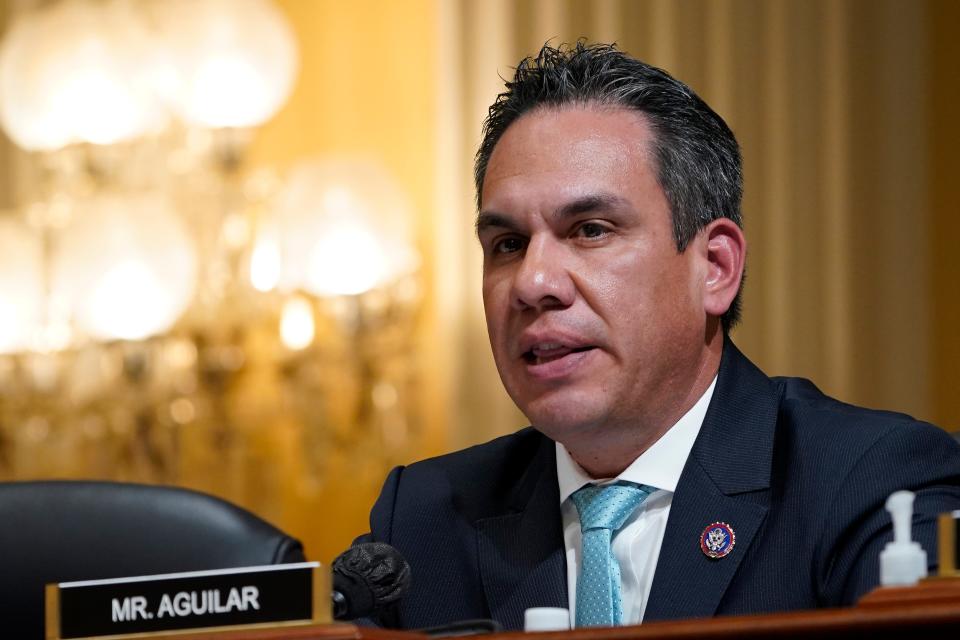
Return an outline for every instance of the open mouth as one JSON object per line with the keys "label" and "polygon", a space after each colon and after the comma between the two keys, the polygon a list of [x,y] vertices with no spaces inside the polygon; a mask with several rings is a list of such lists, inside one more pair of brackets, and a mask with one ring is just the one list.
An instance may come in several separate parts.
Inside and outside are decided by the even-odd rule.
{"label": "open mouth", "polygon": [[526,352],[522,356],[525,362],[530,365],[539,365],[548,363],[562,358],[574,353],[584,352],[596,348],[591,346],[573,348],[557,345],[543,345],[537,346]]}

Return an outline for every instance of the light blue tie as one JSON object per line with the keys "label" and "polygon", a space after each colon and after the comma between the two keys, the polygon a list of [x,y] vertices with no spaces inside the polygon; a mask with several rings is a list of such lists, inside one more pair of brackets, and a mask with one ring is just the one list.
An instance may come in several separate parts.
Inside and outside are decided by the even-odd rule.
{"label": "light blue tie", "polygon": [[582,538],[581,570],[577,581],[576,626],[614,626],[622,623],[621,572],[611,546],[613,533],[620,529],[635,510],[655,489],[651,487],[620,482],[604,486],[586,485],[570,495],[580,515]]}

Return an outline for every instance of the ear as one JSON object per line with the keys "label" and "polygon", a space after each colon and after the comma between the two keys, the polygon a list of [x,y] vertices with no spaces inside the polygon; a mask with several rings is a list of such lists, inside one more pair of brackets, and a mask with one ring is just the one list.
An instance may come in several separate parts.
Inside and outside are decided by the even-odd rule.
{"label": "ear", "polygon": [[711,316],[720,317],[728,310],[739,290],[743,274],[746,255],[746,240],[741,229],[731,219],[721,218],[712,222],[701,231],[706,242],[707,269],[705,276],[703,294],[704,310]]}

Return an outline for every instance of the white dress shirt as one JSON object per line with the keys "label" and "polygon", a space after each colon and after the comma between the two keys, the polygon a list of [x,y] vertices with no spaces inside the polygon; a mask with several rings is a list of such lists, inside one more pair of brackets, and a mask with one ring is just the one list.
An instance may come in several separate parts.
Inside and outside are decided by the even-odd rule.
{"label": "white dress shirt", "polygon": [[569,496],[585,484],[603,484],[623,480],[657,488],[627,521],[612,539],[613,552],[620,566],[623,624],[639,624],[643,620],[674,493],[682,471],[700,429],[716,383],[715,379],[689,411],[655,443],[616,478],[592,479],[571,457],[563,445],[556,443],[557,476],[559,484],[567,566],[567,576],[571,625],[575,626],[576,584],[581,552],[581,530],[578,512]]}

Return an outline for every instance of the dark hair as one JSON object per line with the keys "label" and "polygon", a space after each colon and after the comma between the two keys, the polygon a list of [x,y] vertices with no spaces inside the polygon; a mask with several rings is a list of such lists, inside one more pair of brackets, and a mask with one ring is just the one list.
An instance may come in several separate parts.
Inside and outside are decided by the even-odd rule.
{"label": "dark hair", "polygon": [[[544,46],[536,56],[523,59],[516,68],[514,77],[490,107],[483,128],[483,138],[475,158],[475,177],[478,209],[488,162],[495,146],[508,127],[522,115],[534,109],[586,104],[617,105],[642,112],[653,130],[658,179],[671,208],[677,251],[683,252],[692,238],[711,221],[725,216],[741,226],[742,171],[739,147],[733,134],[722,118],[688,87],[662,70],[630,57],[612,45],[600,44],[588,45],[579,40],[575,45]],[[727,331],[740,319],[741,297],[739,292],[722,318],[723,328]]]}

